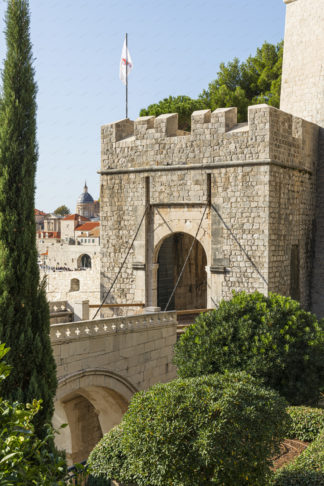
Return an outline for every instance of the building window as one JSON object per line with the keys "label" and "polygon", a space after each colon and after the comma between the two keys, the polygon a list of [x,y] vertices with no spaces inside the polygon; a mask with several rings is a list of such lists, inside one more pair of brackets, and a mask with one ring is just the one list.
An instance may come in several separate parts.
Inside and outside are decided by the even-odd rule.
{"label": "building window", "polygon": [[80,281],[78,279],[74,278],[72,280],[71,278],[70,287],[70,292],[79,291],[80,289]]}
{"label": "building window", "polygon": [[295,245],[292,245],[291,249],[290,268],[290,295],[292,299],[299,301],[300,299],[300,269],[299,248],[299,244]]}

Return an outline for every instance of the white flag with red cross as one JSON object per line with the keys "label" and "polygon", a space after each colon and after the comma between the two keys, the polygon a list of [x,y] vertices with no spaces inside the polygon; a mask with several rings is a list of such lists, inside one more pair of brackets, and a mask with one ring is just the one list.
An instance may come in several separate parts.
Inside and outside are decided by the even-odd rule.
{"label": "white flag with red cross", "polygon": [[120,79],[125,86],[126,84],[126,80],[131,71],[133,67],[133,65],[131,57],[126,43],[126,39],[125,39],[122,50],[120,65],[120,73],[119,75]]}

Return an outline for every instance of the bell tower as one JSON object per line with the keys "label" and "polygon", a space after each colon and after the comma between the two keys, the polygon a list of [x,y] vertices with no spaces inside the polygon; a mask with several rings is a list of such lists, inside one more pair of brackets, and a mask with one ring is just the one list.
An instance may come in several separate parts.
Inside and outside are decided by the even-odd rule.
{"label": "bell tower", "polygon": [[324,0],[284,0],[286,7],[286,20],[284,44],[284,53],[280,109],[324,127]]}

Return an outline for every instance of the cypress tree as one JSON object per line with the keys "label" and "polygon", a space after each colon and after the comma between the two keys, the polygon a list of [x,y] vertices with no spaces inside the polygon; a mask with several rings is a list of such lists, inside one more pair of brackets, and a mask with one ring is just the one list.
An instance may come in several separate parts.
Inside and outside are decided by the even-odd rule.
{"label": "cypress tree", "polygon": [[43,425],[50,422],[53,412],[53,399],[57,385],[55,365],[49,335],[49,313],[44,286],[40,281],[37,259],[35,218],[34,211],[35,176],[38,153],[36,138],[36,99],[37,87],[35,82],[30,31],[29,0],[8,0],[6,16],[6,32],[7,52],[2,75],[3,86],[0,113],[0,341],[6,343],[10,348],[7,361],[12,365],[12,371],[1,387],[1,397],[22,402],[31,402],[34,398],[43,400],[42,411],[35,417],[35,427],[39,436],[43,436]]}

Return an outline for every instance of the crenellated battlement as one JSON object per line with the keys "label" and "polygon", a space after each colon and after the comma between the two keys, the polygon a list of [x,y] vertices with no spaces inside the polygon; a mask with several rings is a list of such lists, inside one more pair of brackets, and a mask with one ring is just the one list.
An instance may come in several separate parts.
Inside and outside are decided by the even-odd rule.
{"label": "crenellated battlement", "polygon": [[290,166],[299,166],[307,170],[313,170],[316,157],[318,128],[313,124],[267,105],[261,104],[248,107],[248,123],[237,123],[237,108],[222,108],[214,111],[202,110],[193,113],[191,119],[191,132],[180,131],[178,127],[178,114],[164,114],[157,117],[151,116],[140,117],[133,121],[126,119],[103,126],[101,130],[102,140],[102,170],[141,168],[167,165],[214,164],[228,162],[271,160]]}

